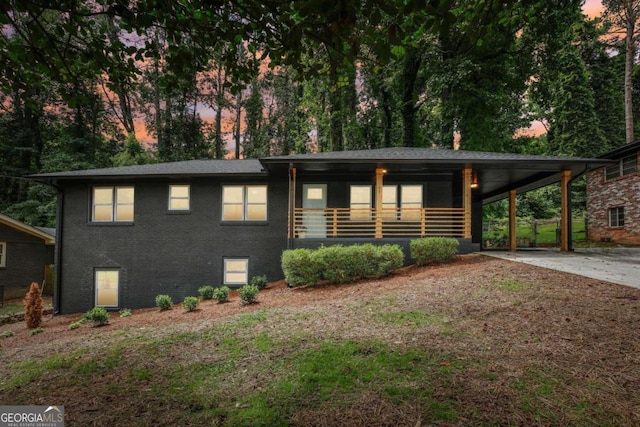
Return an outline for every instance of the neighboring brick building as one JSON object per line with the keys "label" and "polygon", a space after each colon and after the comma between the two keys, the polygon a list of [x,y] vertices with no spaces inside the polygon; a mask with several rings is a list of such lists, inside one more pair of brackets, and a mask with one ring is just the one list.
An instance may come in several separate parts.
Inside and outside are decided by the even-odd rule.
{"label": "neighboring brick building", "polygon": [[616,162],[604,167],[599,168],[587,174],[587,231],[588,239],[594,241],[609,241],[627,244],[640,244],[640,174],[638,170],[638,159],[640,151],[640,141],[617,148],[601,156],[604,159],[610,159]]}

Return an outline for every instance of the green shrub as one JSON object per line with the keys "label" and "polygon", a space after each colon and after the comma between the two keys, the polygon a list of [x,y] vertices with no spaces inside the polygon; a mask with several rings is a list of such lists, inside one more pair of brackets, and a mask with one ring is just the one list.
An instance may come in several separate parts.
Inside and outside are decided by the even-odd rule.
{"label": "green shrub", "polygon": [[1,333],[0,334],[0,338],[8,338],[14,336],[14,332],[10,330],[8,330]]}
{"label": "green shrub", "polygon": [[378,277],[390,274],[393,270],[402,266],[404,259],[404,254],[399,245],[382,245],[364,244],[347,246],[337,245],[326,247],[324,246],[316,250],[300,249],[285,251],[282,256],[282,267],[285,274],[285,279],[290,286],[307,285],[312,285],[321,279],[327,280],[333,283],[346,283],[362,277]]}
{"label": "green shrub", "polygon": [[95,326],[101,326],[107,324],[109,319],[109,315],[106,309],[100,306],[96,306],[84,314],[86,315],[82,316],[87,320],[93,321]]}
{"label": "green shrub", "polygon": [[209,300],[213,298],[215,288],[213,286],[207,285],[199,288],[198,291],[202,297],[203,300]]}
{"label": "green shrub", "polygon": [[240,299],[242,305],[252,304],[252,303],[256,302],[259,291],[258,287],[254,285],[249,284],[242,286],[239,290]]}
{"label": "green shrub", "polygon": [[35,335],[44,332],[44,329],[40,326],[37,327],[32,329],[31,330],[31,335]]}
{"label": "green shrub", "polygon": [[81,320],[73,322],[68,326],[69,330],[74,330],[79,328],[85,322]]}
{"label": "green shrub", "polygon": [[434,263],[443,263],[448,262],[454,259],[459,243],[457,239],[453,238],[437,237],[430,237],[428,238],[415,239],[410,242],[411,257],[415,259],[418,265],[426,265]]}
{"label": "green shrub", "polygon": [[265,289],[268,283],[268,280],[266,275],[261,275],[259,276],[255,276],[251,279],[249,284],[257,286],[259,290],[261,290]]}
{"label": "green shrub", "polygon": [[312,258],[313,251],[302,248],[301,249],[285,250],[282,255],[281,260],[281,265],[285,276],[285,280],[289,286],[314,285],[320,278],[320,270]]}
{"label": "green shrub", "polygon": [[182,306],[185,310],[190,311],[192,311],[196,309],[200,303],[200,298],[196,297],[184,297],[184,301],[182,301]]}
{"label": "green shrub", "polygon": [[155,299],[156,305],[158,307],[162,310],[165,310],[170,309],[173,304],[172,298],[168,295],[164,294],[159,294],[161,295],[157,295]]}
{"label": "green shrub", "polygon": [[124,308],[119,311],[120,317],[128,317],[132,315],[132,314],[131,310],[127,308]]}
{"label": "green shrub", "polygon": [[213,294],[213,298],[219,303],[224,303],[228,301],[228,297],[230,292],[230,288],[227,286],[223,286],[221,287],[215,288]]}

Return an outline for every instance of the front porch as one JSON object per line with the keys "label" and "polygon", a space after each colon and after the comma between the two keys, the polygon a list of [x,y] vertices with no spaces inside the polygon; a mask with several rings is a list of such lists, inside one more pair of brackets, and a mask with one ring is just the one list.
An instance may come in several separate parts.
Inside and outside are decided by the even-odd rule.
{"label": "front porch", "polygon": [[433,237],[437,236],[461,238],[465,238],[465,224],[470,221],[465,218],[465,208],[383,208],[380,212],[375,209],[325,208],[295,208],[293,220],[294,232],[294,238],[298,239],[331,238],[383,238],[406,237]]}

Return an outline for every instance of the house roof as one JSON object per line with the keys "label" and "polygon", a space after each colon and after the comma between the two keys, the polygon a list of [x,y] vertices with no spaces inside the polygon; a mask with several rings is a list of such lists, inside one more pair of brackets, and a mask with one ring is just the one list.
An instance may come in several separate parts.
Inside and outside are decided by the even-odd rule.
{"label": "house roof", "polygon": [[472,168],[478,179],[480,185],[474,192],[474,199],[488,203],[508,197],[509,191],[514,190],[520,193],[542,187],[560,181],[560,171],[571,170],[573,176],[577,176],[588,170],[611,162],[604,159],[546,156],[522,154],[472,151],[435,148],[394,147],[368,150],[329,152],[270,157],[261,160],[266,168],[272,172],[292,165],[299,171],[310,173],[337,173],[346,171],[364,173],[378,167],[386,168],[388,177],[395,175],[421,175],[455,173],[463,166]]}
{"label": "house roof", "polygon": [[61,172],[32,175],[32,179],[54,184],[61,180],[102,179],[149,177],[248,176],[286,175],[289,167],[294,167],[301,172],[311,174],[371,174],[378,166],[388,170],[388,176],[413,176],[435,174],[458,174],[461,167],[471,167],[478,178],[480,185],[474,192],[474,198],[487,203],[507,197],[510,191],[524,192],[560,181],[560,171],[571,170],[573,177],[612,161],[605,159],[542,156],[521,154],[470,151],[432,148],[396,147],[367,150],[341,151],[267,157],[262,159],[228,160],[197,160],[100,169]]}
{"label": "house roof", "polygon": [[245,160],[196,160],[118,167],[97,169],[56,172],[31,175],[30,178],[38,180],[61,179],[111,178],[134,177],[191,176],[222,175],[252,175],[265,173],[259,160],[253,159]]}
{"label": "house roof", "polygon": [[608,159],[618,159],[634,152],[640,151],[640,140],[634,142],[623,145],[603,154],[599,156],[599,158]]}
{"label": "house roof", "polygon": [[12,218],[6,215],[0,213],[0,223],[24,233],[32,236],[37,237],[43,240],[45,244],[50,245],[55,244],[55,229],[48,228],[34,227]]}
{"label": "house roof", "polygon": [[542,156],[522,154],[491,152],[484,152],[438,148],[404,147],[392,147],[366,150],[324,152],[313,154],[299,154],[269,157],[262,159],[264,164],[291,161],[301,161],[316,162],[324,160],[350,162],[392,160],[400,160],[410,162],[438,162],[445,161],[449,163],[462,162],[526,161],[575,161],[581,159],[570,157]]}

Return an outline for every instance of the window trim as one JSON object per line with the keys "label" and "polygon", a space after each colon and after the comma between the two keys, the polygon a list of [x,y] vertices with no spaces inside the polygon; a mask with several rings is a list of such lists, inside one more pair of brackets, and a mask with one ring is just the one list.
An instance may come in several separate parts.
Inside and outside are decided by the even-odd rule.
{"label": "window trim", "polygon": [[1,243],[0,241],[0,268],[6,268],[7,250],[7,242],[2,241]]}
{"label": "window trim", "polygon": [[[268,184],[223,184],[221,190],[221,221],[226,222],[247,222],[256,223],[268,221]],[[242,199],[241,206],[242,218],[225,218],[225,206],[239,206],[241,203],[233,203],[225,202],[225,188],[242,188]],[[249,189],[252,187],[257,187],[264,188],[264,193],[265,201],[262,203],[257,203],[249,201]],[[264,206],[264,218],[253,219],[249,218],[249,206]]]}
{"label": "window trim", "polygon": [[[223,284],[231,286],[239,286],[246,285],[249,280],[249,257],[224,257],[223,260]],[[245,270],[227,270],[227,262],[244,262]],[[245,275],[245,280],[241,282],[239,281],[228,281],[226,276],[230,273],[237,274],[241,273]]]}
{"label": "window trim", "polygon": [[[191,209],[191,184],[169,184],[168,189],[168,208],[167,208],[169,212],[189,212]],[[186,187],[187,191],[186,197],[172,196],[172,189],[176,187]],[[176,208],[172,207],[172,201],[181,201],[186,199],[187,204],[187,208]]]}
{"label": "window trim", "polygon": [[[123,185],[121,186],[95,186],[91,187],[91,213],[90,222],[97,224],[110,224],[117,223],[122,224],[133,223],[135,218],[135,187],[132,185]],[[96,204],[96,191],[102,189],[111,189],[111,203],[107,204],[106,203]],[[96,206],[110,206],[111,216],[109,220],[102,220],[96,219]],[[132,189],[132,203],[118,203],[118,189]],[[119,207],[123,207],[125,206],[131,206],[132,212],[131,219],[118,219],[118,211]]]}
{"label": "window trim", "polygon": [[[608,209],[608,226],[611,228],[623,228],[625,225],[625,211],[624,206],[613,207]],[[615,225],[614,222],[614,211],[615,213]]]}
{"label": "window trim", "polygon": [[[118,308],[120,305],[120,291],[121,277],[119,268],[94,268],[94,306],[101,306],[107,308]],[[99,297],[98,274],[101,273],[105,273],[108,272],[113,272],[117,273],[116,288],[116,305],[111,305],[99,304]]]}

